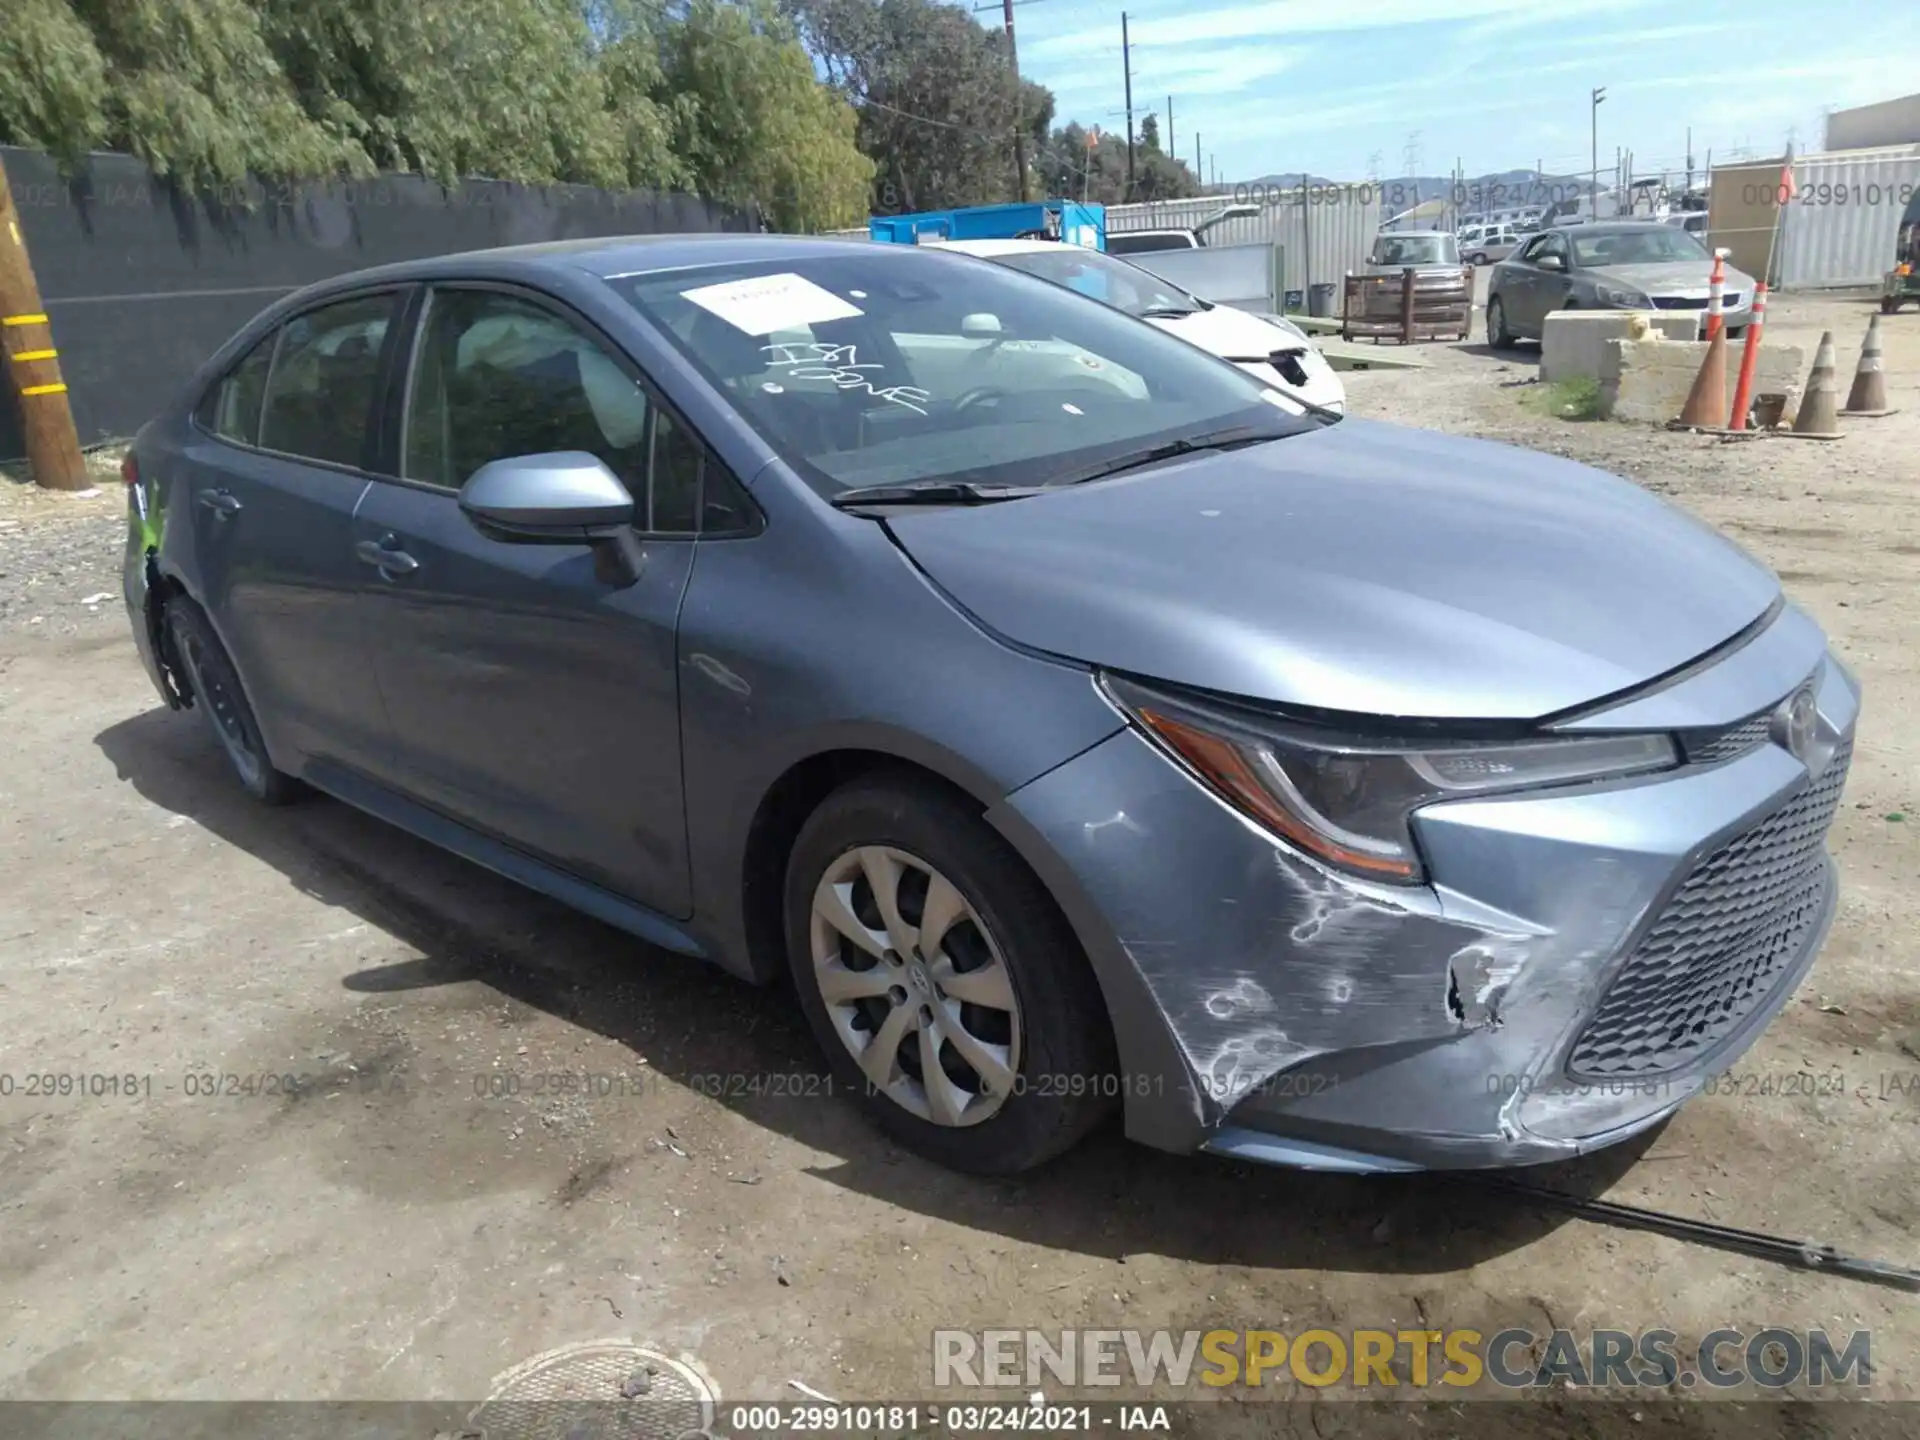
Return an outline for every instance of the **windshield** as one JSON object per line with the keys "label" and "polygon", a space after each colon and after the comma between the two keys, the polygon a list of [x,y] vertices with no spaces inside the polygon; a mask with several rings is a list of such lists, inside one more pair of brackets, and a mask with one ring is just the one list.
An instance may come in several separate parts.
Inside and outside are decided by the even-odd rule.
{"label": "windshield", "polygon": [[1683,228],[1667,225],[1627,229],[1610,229],[1602,227],[1583,227],[1570,233],[1575,263],[1580,268],[1603,268],[1622,265],[1695,261],[1706,262],[1711,258],[1700,242]]}
{"label": "windshield", "polygon": [[1196,298],[1139,267],[1081,247],[1063,245],[1044,251],[998,254],[991,257],[995,262],[1068,287],[1136,317],[1173,312],[1192,313],[1204,308]]}
{"label": "windshield", "polygon": [[722,391],[745,421],[825,496],[853,487],[955,479],[985,485],[1045,485],[1140,449],[1224,429],[1250,427],[1273,439],[1316,427],[1243,371],[1157,329],[1046,281],[979,259],[930,249],[874,246],[853,254],[801,254],[784,259],[624,277],[609,282]]}
{"label": "windshield", "polygon": [[1455,238],[1452,234],[1430,235],[1379,236],[1376,240],[1373,262],[1376,266],[1399,267],[1459,264],[1460,255]]}

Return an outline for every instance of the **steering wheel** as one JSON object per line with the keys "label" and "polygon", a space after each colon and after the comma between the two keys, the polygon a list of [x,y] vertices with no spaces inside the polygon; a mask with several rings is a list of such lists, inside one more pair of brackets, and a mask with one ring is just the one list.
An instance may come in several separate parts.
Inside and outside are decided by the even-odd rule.
{"label": "steering wheel", "polygon": [[962,413],[976,406],[995,404],[1009,397],[1004,389],[992,386],[977,386],[966,391],[953,402],[952,408],[955,413]]}

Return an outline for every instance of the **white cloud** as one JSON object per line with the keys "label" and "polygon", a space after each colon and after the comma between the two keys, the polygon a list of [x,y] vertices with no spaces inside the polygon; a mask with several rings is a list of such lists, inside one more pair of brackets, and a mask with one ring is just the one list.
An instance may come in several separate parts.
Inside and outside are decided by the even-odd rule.
{"label": "white cloud", "polygon": [[[1446,22],[1498,21],[1508,25],[1563,24],[1570,14],[1631,9],[1651,0],[1561,0],[1545,8],[1536,0],[1343,0],[1337,4],[1308,4],[1298,0],[1258,0],[1254,3],[1143,20],[1130,26],[1131,44],[1145,48],[1311,34],[1331,34]],[[1021,45],[1023,55],[1038,59],[1090,55],[1117,48],[1118,30],[1111,23],[1045,37]]]}

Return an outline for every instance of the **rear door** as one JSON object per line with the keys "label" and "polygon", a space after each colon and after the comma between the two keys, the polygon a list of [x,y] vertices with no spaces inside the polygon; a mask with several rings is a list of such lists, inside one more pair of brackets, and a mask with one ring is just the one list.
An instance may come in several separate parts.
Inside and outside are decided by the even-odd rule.
{"label": "rear door", "polygon": [[180,566],[232,655],[277,763],[296,770],[306,757],[330,757],[360,768],[374,763],[385,742],[386,722],[352,598],[360,579],[351,560],[352,513],[368,486],[373,442],[372,416],[381,370],[397,337],[396,314],[403,292],[392,289],[339,297],[291,318],[261,341],[206,393],[196,411],[184,455],[191,554]]}
{"label": "rear door", "polygon": [[[395,788],[482,832],[677,918],[692,912],[683,808],[675,626],[694,558],[705,451],[683,421],[662,407],[626,357],[578,317],[534,292],[498,286],[441,285],[428,294],[408,360],[395,478],[374,482],[354,525],[359,585],[374,636],[374,663],[392,722],[392,755],[382,777]],[[580,449],[599,456],[633,492],[646,556],[637,583],[623,587],[602,577],[587,545],[508,544],[482,536],[458,507],[458,488],[487,460]]]}

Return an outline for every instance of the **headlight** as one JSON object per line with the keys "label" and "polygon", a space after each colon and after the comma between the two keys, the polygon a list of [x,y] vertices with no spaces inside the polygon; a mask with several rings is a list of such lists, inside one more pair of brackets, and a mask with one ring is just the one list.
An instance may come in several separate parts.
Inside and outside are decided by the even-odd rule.
{"label": "headlight", "polygon": [[1641,309],[1654,308],[1648,296],[1638,290],[1602,283],[1596,285],[1596,293],[1599,299],[1607,304],[1624,308]]}
{"label": "headlight", "polygon": [[1662,733],[1492,742],[1437,743],[1347,737],[1319,727],[1195,704],[1107,675],[1101,681],[1111,699],[1145,734],[1234,808],[1272,833],[1332,867],[1365,878],[1401,884],[1419,884],[1425,877],[1410,830],[1415,810],[1437,801],[1672,769],[1680,757],[1671,739]]}

